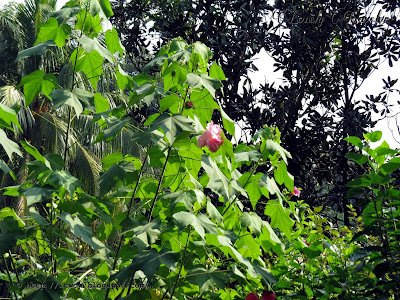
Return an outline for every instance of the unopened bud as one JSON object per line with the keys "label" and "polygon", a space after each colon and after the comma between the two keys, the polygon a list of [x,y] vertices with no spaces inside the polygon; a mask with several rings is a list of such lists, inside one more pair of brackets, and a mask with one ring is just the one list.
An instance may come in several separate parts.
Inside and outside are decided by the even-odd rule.
{"label": "unopened bud", "polygon": [[185,105],[187,109],[195,107],[194,106],[194,105],[192,101],[187,101],[185,104]]}

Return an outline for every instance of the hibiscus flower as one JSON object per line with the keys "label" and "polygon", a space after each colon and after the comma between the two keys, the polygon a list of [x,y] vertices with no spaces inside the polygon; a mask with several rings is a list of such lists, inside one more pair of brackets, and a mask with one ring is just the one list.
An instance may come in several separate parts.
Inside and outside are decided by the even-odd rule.
{"label": "hibiscus flower", "polygon": [[300,196],[301,191],[296,187],[294,187],[294,191],[292,194],[292,192],[288,195],[291,196],[298,196],[296,197]]}
{"label": "hibiscus flower", "polygon": [[203,132],[203,134],[199,137],[198,142],[198,147],[202,147],[206,146],[211,152],[215,152],[221,147],[223,143],[223,139],[221,135],[221,131],[222,131],[219,125],[216,125],[212,122],[207,125],[207,130]]}

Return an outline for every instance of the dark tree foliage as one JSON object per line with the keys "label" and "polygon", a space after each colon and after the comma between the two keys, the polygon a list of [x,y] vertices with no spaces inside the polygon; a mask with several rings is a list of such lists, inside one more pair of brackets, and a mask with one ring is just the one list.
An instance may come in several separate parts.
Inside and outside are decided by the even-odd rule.
{"label": "dark tree foliage", "polygon": [[251,58],[267,44],[268,33],[273,25],[265,22],[265,14],[273,8],[264,1],[217,1],[213,0],[193,1],[187,1],[153,0],[149,1],[133,0],[134,1],[124,0],[117,3],[114,8],[114,15],[111,19],[124,40],[124,45],[128,53],[131,63],[135,66],[137,71],[141,71],[144,65],[152,58],[152,54],[156,53],[161,46],[173,38],[181,37],[189,43],[199,41],[207,45],[213,51],[213,58],[222,68],[227,78],[224,87],[224,95],[223,99],[232,119],[239,120],[248,115],[249,108],[254,105],[255,91],[250,91],[242,95],[238,93],[240,82],[243,78],[247,78],[247,69],[254,67]]}
{"label": "dark tree foliage", "polygon": [[[345,212],[344,218],[347,224],[346,206],[349,202],[345,185],[357,171],[357,167],[349,164],[345,155],[349,150],[344,138],[350,135],[361,137],[364,131],[374,126],[371,117],[371,110],[378,111],[377,105],[382,99],[378,97],[355,99],[354,94],[378,64],[379,58],[387,58],[390,66],[399,57],[399,21],[394,13],[399,10],[399,1],[274,1],[224,1],[124,0],[117,3],[114,8],[115,14],[112,21],[122,36],[131,62],[138,73],[157,50],[172,38],[181,37],[189,42],[201,41],[212,49],[215,59],[225,72],[227,80],[224,84],[224,94],[221,98],[229,115],[236,121],[244,120],[249,134],[252,135],[265,124],[277,126],[281,130],[283,143],[293,155],[289,170],[296,178],[296,185],[303,188],[302,197],[312,205],[327,204]],[[275,61],[275,71],[283,71],[283,82],[267,82],[259,88],[254,88],[247,74],[249,70],[255,69],[251,58],[263,48]],[[247,78],[245,85],[240,83]]]}
{"label": "dark tree foliage", "polygon": [[9,31],[2,28],[0,23],[0,54],[1,52],[0,59],[0,86],[17,84],[19,80],[18,67],[15,61],[18,52],[17,49],[18,49],[14,39],[11,38],[11,34]]}

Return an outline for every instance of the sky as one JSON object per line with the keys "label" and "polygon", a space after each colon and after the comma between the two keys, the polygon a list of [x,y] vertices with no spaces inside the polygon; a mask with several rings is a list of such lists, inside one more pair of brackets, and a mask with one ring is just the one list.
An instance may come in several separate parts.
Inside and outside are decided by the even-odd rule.
{"label": "sky", "polygon": [[[386,79],[389,75],[393,79],[397,78],[398,72],[396,72],[400,67],[400,61],[391,68],[389,67],[387,62],[383,61],[378,70],[376,70],[366,79],[361,88],[356,91],[355,95],[355,99],[358,100],[366,99],[366,95],[378,95],[382,90],[383,83],[382,78]],[[265,51],[262,51],[254,57],[254,63],[260,71],[250,73],[250,78],[252,79],[254,88],[265,82],[271,82],[275,81],[279,84],[280,73],[273,73],[273,60],[267,55]],[[378,122],[374,129],[375,130],[380,130],[384,133],[382,139],[387,141],[391,147],[400,148],[400,135],[396,126],[396,118],[387,118]],[[400,126],[400,106],[396,103],[399,94],[392,93],[390,100],[394,105],[394,109],[393,114],[399,113],[398,121]],[[57,9],[61,8],[68,0],[58,0]],[[0,0],[0,8],[12,1],[6,0]],[[381,117],[373,113],[372,117],[375,120]],[[393,87],[396,88],[400,88],[400,81]],[[23,0],[16,0],[16,2],[23,2]]]}
{"label": "sky", "polygon": [[[1,8],[5,5],[11,2],[24,2],[21,0],[17,0],[13,1],[7,0],[0,0],[0,8]],[[68,3],[68,0],[59,0],[57,5],[57,9],[61,8],[67,1]]]}

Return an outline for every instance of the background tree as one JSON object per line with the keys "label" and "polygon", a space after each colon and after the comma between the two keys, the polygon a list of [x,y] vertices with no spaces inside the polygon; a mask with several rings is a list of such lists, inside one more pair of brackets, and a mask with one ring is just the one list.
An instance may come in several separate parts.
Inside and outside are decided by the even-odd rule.
{"label": "background tree", "polygon": [[[354,93],[378,64],[379,59],[387,57],[390,65],[398,56],[398,42],[395,38],[398,31],[396,12],[398,4],[381,1],[360,2],[356,1],[276,1],[273,5],[265,1],[214,1],[126,0],[115,3],[112,22],[122,34],[130,61],[134,66],[133,71],[141,71],[151,55],[170,39],[179,36],[190,42],[198,40],[208,45],[214,53],[214,58],[221,66],[228,79],[224,84],[224,95],[220,94],[220,99],[228,113],[236,122],[244,121],[244,127],[249,137],[265,124],[277,126],[282,132],[282,142],[294,156],[288,168],[297,178],[296,184],[304,189],[303,197],[311,204],[329,204],[343,211],[347,204],[345,183],[352,178],[355,167],[344,162],[344,155],[348,150],[342,139],[350,135],[359,136],[374,125],[371,119],[371,109],[377,110],[378,98],[355,99]],[[283,82],[267,82],[259,88],[254,87],[248,75],[249,70],[256,70],[251,59],[263,49],[275,60],[274,68],[283,72]]]}
{"label": "background tree", "polygon": [[[66,32],[72,31],[72,35],[77,38],[75,29],[84,26],[83,32],[99,37],[100,41],[105,44],[105,31],[101,33],[98,27],[100,16],[89,16],[85,18],[78,16],[67,24],[61,20],[65,11],[54,13],[57,1],[51,0],[27,0],[22,3],[12,3],[6,6],[0,12],[1,23],[0,32],[0,47],[11,56],[0,56],[4,63],[0,68],[0,79],[5,84],[0,89],[0,104],[18,108],[18,118],[22,131],[17,128],[13,134],[16,141],[26,140],[44,153],[60,153],[65,160],[66,169],[79,178],[91,193],[95,193],[99,188],[96,182],[99,176],[101,159],[106,154],[118,149],[124,153],[138,153],[139,149],[129,138],[131,134],[126,130],[120,133],[118,138],[109,143],[95,142],[100,130],[99,125],[93,122],[93,115],[73,116],[68,108],[53,109],[45,86],[50,87],[72,86],[100,92],[98,97],[106,98],[112,109],[117,106],[126,107],[129,98],[116,84],[116,64],[106,61],[99,66],[105,71],[96,81],[81,72],[73,76],[73,67],[70,57],[76,45],[65,37],[58,40],[59,46],[54,43],[47,45],[47,36],[39,34],[41,27],[47,27],[47,34],[54,32],[54,26],[62,28]],[[31,154],[25,153],[23,158],[10,161],[3,150],[0,155],[18,175],[19,182],[25,182],[27,173],[23,166],[31,160]],[[0,187],[6,186],[12,182],[11,175],[0,172]],[[18,212],[23,213],[26,208],[26,199],[22,198],[18,202]],[[0,195],[7,205],[12,198]],[[40,87],[34,98],[24,96],[33,94]]]}

